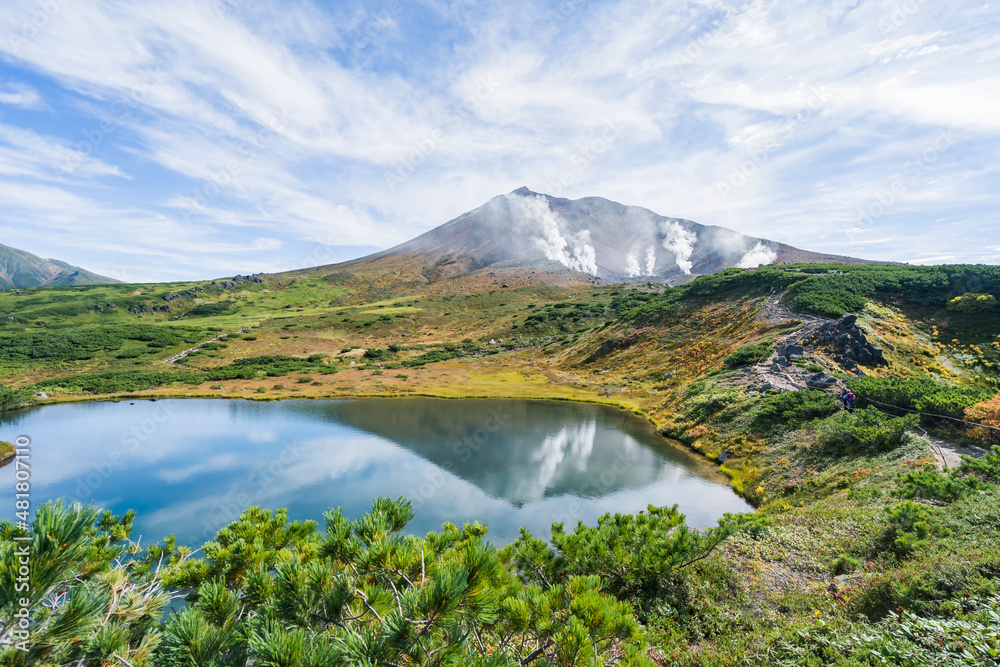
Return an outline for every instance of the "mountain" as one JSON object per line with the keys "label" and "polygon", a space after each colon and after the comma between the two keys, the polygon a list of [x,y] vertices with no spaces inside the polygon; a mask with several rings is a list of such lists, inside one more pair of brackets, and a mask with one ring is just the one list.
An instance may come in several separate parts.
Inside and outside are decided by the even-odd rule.
{"label": "mountain", "polygon": [[42,258],[28,252],[0,244],[0,289],[21,288],[49,285],[61,286],[117,283],[121,281],[99,275],[58,260]]}
{"label": "mountain", "polygon": [[486,271],[496,276],[522,275],[526,269],[536,273],[573,273],[592,282],[624,282],[642,280],[683,282],[691,276],[713,273],[729,267],[753,268],[760,265],[805,262],[834,262],[857,263],[865,260],[812,252],[716,226],[707,226],[689,220],[662,216],[644,208],[624,205],[598,197],[569,200],[536,193],[523,188],[494,198],[482,206],[398,246],[336,267],[346,270],[389,266],[417,268],[429,282]]}

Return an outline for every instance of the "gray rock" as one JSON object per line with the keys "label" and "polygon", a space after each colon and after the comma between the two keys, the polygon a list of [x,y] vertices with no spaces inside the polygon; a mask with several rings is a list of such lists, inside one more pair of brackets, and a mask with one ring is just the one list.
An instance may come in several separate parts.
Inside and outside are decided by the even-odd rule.
{"label": "gray rock", "polygon": [[838,325],[845,328],[852,327],[856,323],[857,319],[857,315],[852,314],[848,313],[843,315],[838,322]]}
{"label": "gray rock", "polygon": [[777,351],[778,356],[789,357],[792,355],[798,355],[800,356],[804,354],[804,350],[803,346],[799,345],[787,345],[780,347]]}
{"label": "gray rock", "polygon": [[780,367],[787,367],[791,365],[789,360],[783,356],[777,356],[773,358],[773,364]]}
{"label": "gray rock", "polygon": [[807,386],[811,388],[825,389],[836,385],[839,381],[835,378],[824,373],[817,373],[807,377],[806,382]]}

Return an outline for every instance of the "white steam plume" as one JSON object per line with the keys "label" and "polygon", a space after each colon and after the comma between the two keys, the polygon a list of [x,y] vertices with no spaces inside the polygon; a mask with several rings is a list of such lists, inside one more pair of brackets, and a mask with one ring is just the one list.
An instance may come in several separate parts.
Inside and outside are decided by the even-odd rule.
{"label": "white steam plume", "polygon": [[767,265],[773,263],[777,258],[777,253],[772,249],[766,246],[762,242],[758,242],[755,247],[748,251],[742,258],[737,265],[740,268],[755,268],[762,265]]}
{"label": "white steam plume", "polygon": [[564,233],[562,220],[549,206],[547,199],[542,196],[526,197],[518,195],[509,195],[508,200],[512,212],[517,220],[528,226],[529,239],[545,254],[546,258],[557,262],[568,268],[597,276],[596,252],[590,241],[590,230]]}
{"label": "white steam plume", "polygon": [[626,258],[626,272],[631,278],[640,275],[641,271],[638,260],[634,253],[629,253]]}
{"label": "white steam plume", "polygon": [[694,245],[697,241],[697,234],[684,228],[678,223],[669,221],[661,223],[660,228],[665,238],[662,243],[663,248],[675,254],[677,266],[686,274],[690,274],[693,264],[690,259],[694,249]]}
{"label": "white steam plume", "polygon": [[646,275],[650,276],[654,275],[656,259],[655,250],[655,246],[651,246],[647,249],[646,256]]}

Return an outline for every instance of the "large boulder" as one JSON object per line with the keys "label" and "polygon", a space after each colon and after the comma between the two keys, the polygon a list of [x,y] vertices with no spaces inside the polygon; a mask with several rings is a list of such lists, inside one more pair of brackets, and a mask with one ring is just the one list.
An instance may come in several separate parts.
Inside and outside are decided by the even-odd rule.
{"label": "large boulder", "polygon": [[819,389],[823,389],[835,386],[839,383],[839,379],[824,373],[817,373],[807,377],[806,383],[809,388]]}
{"label": "large boulder", "polygon": [[795,355],[801,357],[804,353],[804,347],[800,345],[785,345],[777,349],[777,356],[789,358]]}
{"label": "large boulder", "polygon": [[838,325],[843,328],[849,328],[854,326],[857,320],[857,315],[848,313],[842,316],[838,321]]}

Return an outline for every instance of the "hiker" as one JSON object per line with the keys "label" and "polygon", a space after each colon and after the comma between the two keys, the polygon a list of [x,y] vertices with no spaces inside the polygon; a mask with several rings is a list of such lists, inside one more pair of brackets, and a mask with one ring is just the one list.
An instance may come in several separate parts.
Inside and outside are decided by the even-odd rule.
{"label": "hiker", "polygon": [[854,393],[845,386],[842,386],[838,399],[842,402],[845,409],[852,413],[854,410],[856,402],[856,397]]}

